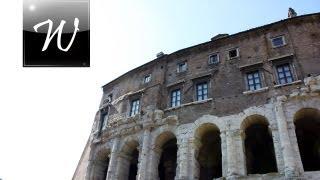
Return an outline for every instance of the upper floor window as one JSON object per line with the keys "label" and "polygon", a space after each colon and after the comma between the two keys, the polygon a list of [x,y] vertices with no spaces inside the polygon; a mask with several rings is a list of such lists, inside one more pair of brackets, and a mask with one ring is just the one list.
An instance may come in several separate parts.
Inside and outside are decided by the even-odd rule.
{"label": "upper floor window", "polygon": [[151,74],[149,74],[145,76],[143,80],[144,83],[147,83],[151,81]]}
{"label": "upper floor window", "polygon": [[99,135],[106,126],[108,119],[108,110],[110,109],[106,108],[103,108],[105,109],[100,110],[100,120],[98,128],[100,129],[98,129],[99,131]]}
{"label": "upper floor window", "polygon": [[292,73],[290,66],[290,65],[291,64],[287,63],[285,64],[284,64],[276,66],[276,68],[278,79],[279,84],[284,84],[293,82],[293,78]]}
{"label": "upper floor window", "polygon": [[204,83],[200,83],[196,85],[196,91],[197,101],[199,101],[203,100],[208,99],[208,83],[206,82],[202,82]]}
{"label": "upper floor window", "polygon": [[101,128],[105,127],[107,123],[108,119],[108,112],[104,113],[102,115],[102,124],[101,122],[102,126]]}
{"label": "upper floor window", "polygon": [[140,100],[138,99],[131,101],[130,116],[133,116],[139,113],[140,105]]}
{"label": "upper floor window", "polygon": [[182,62],[178,64],[177,65],[177,71],[178,73],[183,72],[187,70],[187,62],[185,61],[186,62]]}
{"label": "upper floor window", "polygon": [[247,82],[248,90],[256,90],[261,88],[262,87],[260,75],[259,71],[252,71],[254,72],[250,72],[246,74],[246,78]]}
{"label": "upper floor window", "polygon": [[229,59],[231,59],[239,57],[239,49],[237,48],[233,48],[235,49],[232,49],[228,51],[228,55]]}
{"label": "upper floor window", "polygon": [[176,90],[171,91],[171,107],[173,107],[180,106],[181,102],[181,91],[180,89],[176,89]]}
{"label": "upper floor window", "polygon": [[113,102],[112,101],[112,94],[109,94],[106,99],[103,100],[103,102],[104,104],[109,103]]}
{"label": "upper floor window", "polygon": [[218,64],[219,62],[219,55],[220,54],[216,53],[209,56],[209,62],[208,60],[209,64]]}
{"label": "upper floor window", "polygon": [[272,45],[272,47],[277,48],[275,47],[280,47],[285,45],[285,40],[284,36],[279,36],[271,39]]}

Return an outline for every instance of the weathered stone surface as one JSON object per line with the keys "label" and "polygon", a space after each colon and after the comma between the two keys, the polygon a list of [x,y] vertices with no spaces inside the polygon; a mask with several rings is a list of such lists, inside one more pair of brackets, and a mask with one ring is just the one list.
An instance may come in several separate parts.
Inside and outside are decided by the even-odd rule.
{"label": "weathered stone surface", "polygon": [[[137,148],[139,152],[137,178],[151,180],[159,179],[158,167],[162,151],[162,145],[172,138],[177,138],[177,163],[175,180],[200,179],[200,166],[198,160],[199,150],[202,146],[201,139],[206,131],[214,129],[219,131],[221,144],[222,179],[320,179],[320,171],[304,171],[295,131],[295,116],[300,109],[311,108],[320,111],[320,21],[320,13],[301,17],[295,17],[255,29],[224,37],[170,54],[161,56],[154,60],[121,76],[103,87],[104,94],[101,103],[100,109],[109,107],[108,121],[103,128],[99,128],[102,123],[99,111],[96,115],[90,137],[74,176],[73,180],[95,180],[103,177],[93,173],[100,172],[103,166],[94,164],[109,157],[109,161],[106,179],[126,179],[129,173],[130,159],[130,152]],[[272,137],[275,157],[277,166],[277,172],[264,174],[247,174],[245,148],[246,128],[255,123],[266,123]],[[244,79],[247,69],[252,70],[260,69],[262,73],[261,81],[264,88],[263,91],[248,91]],[[283,62],[291,64],[294,82],[278,85],[275,65]],[[196,101],[195,88],[196,84],[204,81],[208,82],[208,99],[201,101]],[[170,108],[170,91],[176,88],[181,88],[181,106]],[[140,99],[140,113],[129,118],[130,102],[136,98]],[[284,46],[277,48],[272,47],[269,39],[283,34],[286,42]],[[220,56],[220,63],[216,65],[208,65],[208,55],[217,52]],[[235,47],[239,48],[241,54],[238,58],[229,60],[227,50]],[[187,60],[188,70],[182,73],[176,73],[177,63]],[[147,74],[151,74],[152,79],[149,83],[143,84],[142,78]],[[104,105],[104,100],[112,93],[113,101]]]}

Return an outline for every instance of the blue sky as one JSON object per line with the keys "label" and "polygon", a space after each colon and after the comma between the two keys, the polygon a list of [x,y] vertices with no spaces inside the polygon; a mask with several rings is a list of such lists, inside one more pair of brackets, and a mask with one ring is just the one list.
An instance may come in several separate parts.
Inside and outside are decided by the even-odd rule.
{"label": "blue sky", "polygon": [[[193,1],[192,0],[178,1],[163,0],[161,1],[150,0],[148,1],[123,1],[109,4],[109,8],[116,13],[108,18],[119,20],[121,26],[111,26],[117,32],[124,32],[122,33],[112,34],[112,40],[118,41],[124,40],[122,47],[127,48],[131,55],[124,57],[125,61],[128,58],[134,61],[125,64],[129,65],[122,68],[127,70],[131,69],[153,59],[157,52],[171,53],[177,50],[208,41],[215,35],[221,33],[227,33],[232,34],[252,28],[260,26],[287,18],[288,7],[294,8],[299,15],[318,12],[320,11],[320,0],[299,1],[291,0],[273,0],[265,1],[249,0],[237,1],[233,0],[215,1],[211,0]],[[123,31],[119,28],[124,28],[128,31]],[[108,19],[104,22],[108,23]]]}

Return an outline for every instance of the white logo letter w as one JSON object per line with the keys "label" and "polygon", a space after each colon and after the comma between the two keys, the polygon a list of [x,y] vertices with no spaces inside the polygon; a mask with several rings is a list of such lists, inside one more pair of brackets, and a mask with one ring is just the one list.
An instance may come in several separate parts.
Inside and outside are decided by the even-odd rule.
{"label": "white logo letter w", "polygon": [[57,33],[58,33],[57,44],[58,48],[63,51],[68,51],[72,44],[76,35],[77,31],[79,31],[78,24],[79,26],[79,19],[77,18],[75,18],[74,23],[74,27],[75,27],[72,38],[71,39],[67,47],[66,48],[62,48],[61,43],[61,36],[63,29],[63,27],[66,22],[67,21],[62,20],[60,24],[51,36],[52,25],[53,27],[53,22],[49,19],[46,21],[42,22],[38,24],[33,27],[36,32],[38,32],[37,30],[39,27],[44,25],[48,23],[49,25],[47,34],[46,39],[46,40],[42,49],[42,51],[45,51],[50,43],[52,39],[55,35]]}

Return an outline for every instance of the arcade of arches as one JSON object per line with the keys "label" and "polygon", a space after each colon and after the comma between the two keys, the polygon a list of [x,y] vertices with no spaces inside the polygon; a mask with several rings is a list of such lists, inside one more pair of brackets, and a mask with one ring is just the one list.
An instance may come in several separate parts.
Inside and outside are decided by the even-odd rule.
{"label": "arcade of arches", "polygon": [[[172,132],[165,132],[156,137],[154,145],[149,144],[150,148],[148,157],[145,161],[147,169],[138,171],[141,162],[140,151],[143,146],[137,141],[130,141],[121,146],[117,159],[117,166],[114,170],[109,170],[110,152],[101,156],[92,163],[89,179],[102,180],[108,179],[108,172],[117,172],[116,178],[123,180],[144,179],[148,178],[162,180],[175,180],[183,168],[187,169],[186,174],[191,173],[187,170],[192,168],[197,169],[193,172],[194,176],[193,179],[208,180],[223,177],[233,173],[232,162],[226,162],[224,156],[230,156],[230,154],[223,155],[223,151],[226,151],[223,145],[228,140],[216,125],[212,123],[205,123],[196,128],[193,139],[197,139],[199,144],[195,146],[188,144],[188,149],[184,151],[178,148],[185,147],[177,143],[177,136]],[[273,141],[277,136],[274,131],[270,129],[270,122],[264,116],[258,115],[251,115],[242,121],[240,128],[241,132],[239,136],[242,142],[243,164],[245,168],[243,175],[277,173],[279,172],[279,157],[276,156],[276,146],[280,146]],[[293,121],[295,126],[295,132],[301,159],[304,171],[320,171],[320,112],[318,109],[304,108],[295,113]],[[179,161],[179,156],[187,156],[185,160],[184,168]],[[194,152],[194,161],[193,156],[189,157],[186,153]],[[146,174],[139,176],[139,172]],[[151,171],[155,173],[147,175]],[[226,167],[226,173],[223,172]]]}

